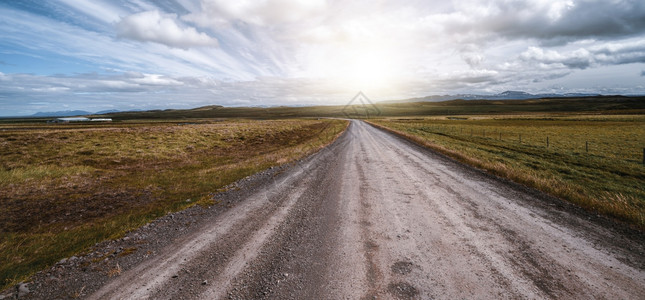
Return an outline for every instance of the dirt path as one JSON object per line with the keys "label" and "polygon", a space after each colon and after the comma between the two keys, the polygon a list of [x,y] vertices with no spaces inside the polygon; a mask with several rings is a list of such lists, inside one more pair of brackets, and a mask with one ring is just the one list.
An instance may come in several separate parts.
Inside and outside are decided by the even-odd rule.
{"label": "dirt path", "polygon": [[250,178],[242,190],[220,196],[230,207],[181,214],[180,220],[155,233],[132,233],[131,236],[147,236],[138,245],[138,255],[121,259],[122,272],[113,277],[88,275],[93,269],[85,265],[85,275],[72,265],[67,275],[53,274],[59,279],[32,283],[30,297],[52,296],[55,290],[63,297],[83,286],[80,296],[92,299],[243,299],[260,298],[283,299],[424,299],[489,298],[641,299],[645,293],[645,247],[643,235],[621,227],[523,187],[497,179],[449,160],[359,121],[353,121],[347,132],[332,145],[313,156],[289,168]]}

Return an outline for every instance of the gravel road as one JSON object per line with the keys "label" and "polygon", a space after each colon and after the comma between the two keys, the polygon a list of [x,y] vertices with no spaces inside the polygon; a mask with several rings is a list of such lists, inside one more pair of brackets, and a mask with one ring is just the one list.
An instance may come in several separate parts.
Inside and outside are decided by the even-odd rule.
{"label": "gravel road", "polygon": [[[348,129],[336,142],[303,161],[247,178],[230,191],[217,196],[220,204],[209,208],[197,208],[165,217],[129,235],[126,239],[97,245],[94,251],[75,262],[65,261],[37,275],[26,298],[63,298],[73,295],[91,299],[404,299],[554,299],[643,299],[645,292],[645,246],[643,234],[581,210],[535,191],[460,164],[360,121],[353,121]],[[117,248],[116,254],[130,247],[137,250],[129,255],[100,256]]]}

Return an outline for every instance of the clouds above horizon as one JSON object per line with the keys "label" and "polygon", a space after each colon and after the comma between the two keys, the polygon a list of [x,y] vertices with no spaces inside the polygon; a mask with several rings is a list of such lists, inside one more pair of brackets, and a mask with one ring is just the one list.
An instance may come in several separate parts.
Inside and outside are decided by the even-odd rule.
{"label": "clouds above horizon", "polygon": [[343,104],[358,90],[363,90],[373,99],[380,100],[453,93],[494,93],[506,90],[522,90],[530,92],[594,92],[645,93],[645,2],[633,0],[540,0],[516,1],[498,0],[424,1],[241,0],[237,1],[213,0],[119,0],[42,2],[33,0],[2,3],[0,26],[0,115],[27,114],[40,110],[81,109],[89,110],[139,108],[187,107],[211,104],[248,105]]}
{"label": "clouds above horizon", "polygon": [[449,32],[460,35],[473,33],[478,37],[500,36],[509,39],[536,39],[539,43],[547,45],[560,45],[568,43],[573,40],[588,39],[610,39],[614,37],[642,36],[645,25],[645,3],[639,1],[609,0],[605,1],[591,0],[541,0],[519,1],[487,1],[467,0],[455,2],[456,11],[442,16],[445,27]]}
{"label": "clouds above horizon", "polygon": [[616,43],[606,44],[584,48],[579,48],[575,50],[566,52],[560,52],[553,50],[546,50],[536,47],[532,47],[520,54],[520,58],[525,61],[537,62],[545,66],[553,66],[574,69],[584,69],[595,66],[610,65],[616,65],[636,63],[645,63],[645,40],[638,40],[625,43]]}
{"label": "clouds above horizon", "polygon": [[134,14],[123,18],[117,23],[116,28],[118,37],[131,39],[144,42],[156,42],[171,47],[185,49],[193,47],[218,46],[217,40],[202,32],[198,32],[194,27],[180,27],[177,23],[177,14],[162,14],[157,10],[152,10]]}

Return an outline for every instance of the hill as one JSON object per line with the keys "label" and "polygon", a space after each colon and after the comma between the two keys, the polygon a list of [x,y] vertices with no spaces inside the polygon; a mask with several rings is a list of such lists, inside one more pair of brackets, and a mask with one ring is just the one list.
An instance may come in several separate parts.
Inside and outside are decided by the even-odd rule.
{"label": "hill", "polygon": [[46,112],[38,112],[30,116],[33,117],[64,117],[75,116],[91,114],[91,112],[80,110],[65,110],[67,111]]}
{"label": "hill", "polygon": [[501,93],[490,95],[468,94],[446,95],[435,95],[418,98],[414,98],[399,100],[394,100],[382,101],[379,103],[393,103],[416,102],[428,101],[433,102],[452,100],[522,100],[531,99],[554,98],[576,98],[585,97],[602,96],[598,94],[571,93],[559,94],[552,93],[546,94],[532,94],[521,91],[505,91]]}
{"label": "hill", "polygon": [[419,102],[379,103],[364,105],[342,106],[274,107],[265,108],[253,107],[225,107],[216,105],[184,110],[177,110],[173,109],[115,113],[104,115],[115,120],[148,119],[179,119],[202,118],[241,118],[264,119],[303,117],[345,117],[356,118],[368,116],[408,116],[441,115],[505,114],[532,113],[613,113],[617,114],[628,113],[645,113],[645,97],[607,96],[595,96],[591,97],[530,99],[526,100],[455,100],[436,102],[423,101]]}

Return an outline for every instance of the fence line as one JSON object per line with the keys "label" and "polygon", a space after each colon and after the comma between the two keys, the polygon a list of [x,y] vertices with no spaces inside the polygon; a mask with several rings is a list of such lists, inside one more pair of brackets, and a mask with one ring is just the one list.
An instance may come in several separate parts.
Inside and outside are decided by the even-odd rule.
{"label": "fence line", "polygon": [[[422,130],[431,133],[440,133],[444,135],[451,136],[464,135],[464,130],[463,126],[439,125],[435,125],[433,126],[424,126]],[[470,133],[470,137],[494,140],[497,135],[499,141],[504,141],[503,136],[506,135],[513,135],[513,132],[506,132],[498,131],[496,135],[494,131],[493,135],[486,136],[486,129],[482,129],[482,135],[479,137],[474,135],[474,128],[471,128]],[[546,145],[546,148],[551,149],[557,153],[558,152],[556,144],[551,136],[547,135],[543,135],[545,139],[542,145]],[[533,144],[529,141],[525,140],[523,141],[522,133],[517,133],[517,143],[530,147],[539,145]],[[623,159],[633,160],[633,154],[624,153],[617,153],[612,157]],[[582,153],[582,148],[570,147],[559,148],[565,152]],[[591,153],[589,148],[590,144],[589,140],[585,140],[584,147],[584,153]],[[642,165],[645,165],[645,148],[643,148],[642,159]],[[600,153],[599,153],[600,157],[606,157]],[[577,152],[576,149],[580,149],[580,152]],[[508,142],[513,142],[512,139]]]}

